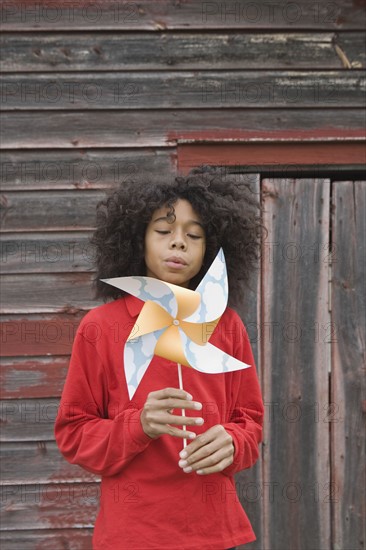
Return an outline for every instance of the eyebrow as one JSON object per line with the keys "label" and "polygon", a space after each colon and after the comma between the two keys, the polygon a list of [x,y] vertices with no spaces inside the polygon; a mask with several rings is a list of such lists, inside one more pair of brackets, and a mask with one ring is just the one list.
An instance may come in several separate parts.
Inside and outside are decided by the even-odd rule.
{"label": "eyebrow", "polygon": [[[194,224],[198,225],[203,229],[204,229],[203,225],[199,222],[195,220],[188,220],[187,224],[185,225],[189,225]],[[167,221],[168,217],[169,216],[164,216],[166,217],[160,217],[154,220],[153,223],[155,223],[159,221]]]}

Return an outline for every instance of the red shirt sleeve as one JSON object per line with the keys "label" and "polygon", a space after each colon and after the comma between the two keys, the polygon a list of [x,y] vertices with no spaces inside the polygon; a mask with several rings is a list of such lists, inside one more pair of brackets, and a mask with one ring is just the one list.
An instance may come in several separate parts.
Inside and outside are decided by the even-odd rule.
{"label": "red shirt sleeve", "polygon": [[78,329],[74,342],[67,376],[55,425],[55,438],[61,453],[70,463],[79,465],[90,472],[103,476],[112,476],[120,472],[135,456],[143,451],[153,440],[143,430],[140,420],[141,410],[127,404],[127,408],[115,415],[113,419],[108,418],[108,382],[105,368],[95,346],[82,335],[82,322]]}
{"label": "red shirt sleeve", "polygon": [[254,465],[259,456],[259,451],[258,446],[262,439],[262,431],[264,412],[263,402],[254,359],[248,335],[246,330],[239,316],[235,315],[235,322],[241,324],[240,338],[235,341],[233,355],[238,359],[252,366],[232,373],[233,400],[234,405],[232,409],[230,421],[222,424],[227,432],[232,436],[235,450],[232,464],[222,471],[227,475],[233,475],[241,470],[249,468]]}

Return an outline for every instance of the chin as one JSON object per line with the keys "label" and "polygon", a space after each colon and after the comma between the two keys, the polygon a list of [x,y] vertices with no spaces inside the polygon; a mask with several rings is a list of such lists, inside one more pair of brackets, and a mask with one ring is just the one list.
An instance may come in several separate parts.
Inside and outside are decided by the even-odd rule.
{"label": "chin", "polygon": [[164,280],[167,282],[178,285],[179,286],[188,286],[189,282],[190,281],[187,281],[178,276],[175,276],[175,274],[167,274]]}

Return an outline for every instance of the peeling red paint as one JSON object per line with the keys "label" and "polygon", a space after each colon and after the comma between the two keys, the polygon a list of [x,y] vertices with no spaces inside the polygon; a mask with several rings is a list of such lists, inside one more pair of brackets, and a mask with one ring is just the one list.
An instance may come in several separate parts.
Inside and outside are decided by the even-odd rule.
{"label": "peeling red paint", "polygon": [[18,359],[2,363],[0,373],[0,399],[34,398],[59,397],[63,387],[67,372],[70,357],[66,357],[53,357],[48,360],[28,360],[23,362]]}
{"label": "peeling red paint", "polygon": [[236,143],[204,144],[200,143],[192,144],[178,144],[178,150],[179,168],[181,172],[188,171],[193,167],[202,164],[234,166],[244,165],[257,167],[268,165],[309,165],[313,166],[322,165],[332,166],[342,164],[363,165],[366,161],[366,142],[346,142],[340,141],[338,142],[315,142],[251,143]]}
{"label": "peeling red paint", "polygon": [[36,319],[28,319],[28,318],[4,321],[0,324],[0,328],[2,340],[2,353],[3,357],[25,356],[64,355],[70,354],[73,341],[77,328],[87,311],[81,311],[76,308],[70,308],[66,306],[64,310],[67,315]]}

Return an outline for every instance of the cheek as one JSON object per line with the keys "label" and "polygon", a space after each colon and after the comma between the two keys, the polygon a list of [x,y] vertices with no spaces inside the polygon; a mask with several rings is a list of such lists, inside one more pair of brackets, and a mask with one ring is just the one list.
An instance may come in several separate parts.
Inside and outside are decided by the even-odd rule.
{"label": "cheek", "polygon": [[204,259],[204,258],[206,250],[206,242],[203,242],[202,241],[200,250],[202,262]]}
{"label": "cheek", "polygon": [[145,241],[145,249],[144,253],[145,263],[149,263],[150,267],[151,266],[156,262],[157,258],[159,255],[159,248],[156,243],[154,239],[149,238],[149,235]]}
{"label": "cheek", "polygon": [[152,248],[152,245],[151,236],[149,232],[147,232],[145,236],[144,243],[144,252],[145,256],[149,254]]}

